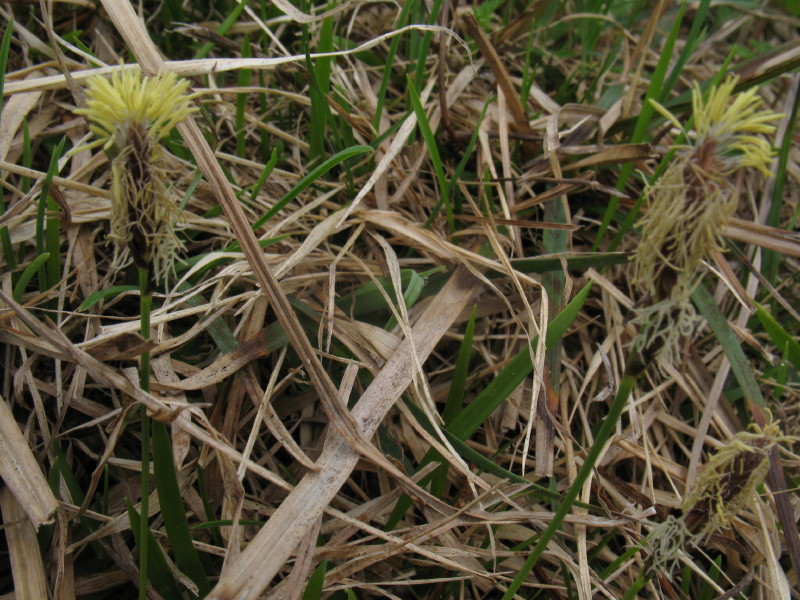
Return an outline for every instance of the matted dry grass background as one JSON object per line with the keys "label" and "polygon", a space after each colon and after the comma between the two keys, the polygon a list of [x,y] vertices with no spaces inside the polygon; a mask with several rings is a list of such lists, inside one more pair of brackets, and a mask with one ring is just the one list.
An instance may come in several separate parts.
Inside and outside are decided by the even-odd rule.
{"label": "matted dry grass background", "polygon": [[[376,150],[322,176],[253,232],[250,227],[308,174],[312,101],[305,56],[290,56],[304,20],[313,43],[323,21],[277,2],[284,15],[264,22],[257,6],[249,6],[203,60],[165,55],[160,13],[148,3],[143,21],[127,1],[50,6],[52,32],[39,5],[3,4],[0,13],[4,26],[15,14],[0,134],[0,162],[8,228],[18,267],[2,263],[0,290],[2,506],[5,541],[0,560],[0,598],[137,597],[137,554],[124,501],[139,502],[140,457],[138,404],[169,425],[189,524],[217,522],[192,531],[217,598],[300,598],[312,572],[326,560],[322,595],[347,589],[360,598],[499,598],[521,568],[534,539],[551,520],[557,501],[521,492],[526,485],[491,474],[454,448],[438,426],[470,312],[476,306],[474,352],[463,402],[466,407],[531,341],[533,369],[467,440],[469,448],[515,474],[559,493],[570,487],[624,371],[634,329],[629,316],[638,299],[623,255],[591,250],[601,217],[613,197],[630,209],[642,189],[635,177],[621,194],[613,186],[624,162],[651,174],[671,133],[662,126],[653,145],[630,143],[630,130],[676,8],[663,1],[628,28],[615,23],[596,40],[598,50],[620,53],[593,90],[574,84],[575,102],[557,103],[558,91],[538,83],[588,75],[580,56],[544,46],[549,75],[533,78],[527,107],[519,101],[525,50],[536,5],[488,35],[459,6],[449,6],[433,35],[420,94],[450,176],[480,121],[480,133],[467,169],[490,182],[461,179],[457,234],[450,235],[443,211],[425,228],[442,190],[413,114],[375,145],[376,135],[405,118],[407,90],[392,80],[381,117],[375,118],[382,67],[369,61],[412,30],[391,34],[400,8],[391,4],[345,3],[334,13],[336,35],[362,47],[330,61],[330,107],[355,143],[374,145]],[[631,394],[622,420],[578,499],[587,504],[574,507],[519,591],[524,598],[621,598],[645,568],[646,555],[629,551],[680,501],[709,454],[750,422],[722,347],[706,326],[687,341],[684,364],[649,369]],[[87,123],[72,114],[86,77],[134,58],[150,74],[166,67],[190,79],[203,115],[178,127],[186,157],[173,156],[174,188],[187,196],[181,226],[192,265],[155,296],[152,395],[137,389],[136,366],[140,349],[137,291],[125,291],[80,310],[81,303],[100,290],[134,282],[128,269],[116,268],[106,234],[110,203],[108,158],[101,152],[80,152],[63,159],[49,189],[60,221],[61,281],[51,289],[14,288],[20,273],[36,259],[37,210],[53,141],[65,136],[73,148],[86,141]],[[752,320],[752,299],[774,298],[790,333],[797,328],[799,238],[790,231],[799,214],[797,147],[789,155],[780,228],[765,227],[773,183],[757,175],[739,180],[740,209],[725,233],[741,252],[719,256],[705,282],[751,360],[767,404],[787,435],[798,434],[797,373],[777,371],[783,353]],[[718,545],[682,555],[682,572],[656,574],[637,597],[714,597],[746,580],[747,598],[778,598],[800,589],[786,540],[769,489],[762,488]],[[676,94],[715,76],[732,46],[755,40],[778,50],[736,66],[747,81],[788,69],[760,91],[768,106],[789,116],[797,101],[798,20],[778,10],[748,8],[704,37],[676,84]],[[379,277],[407,290],[410,270],[427,278],[427,290],[408,311],[387,286],[394,314],[381,305],[362,314],[335,302]],[[548,303],[542,276],[511,261],[543,255],[543,231],[564,231],[563,300]],[[543,346],[548,321],[590,281],[594,281],[553,362]],[[422,460],[433,446],[451,466],[444,488],[433,493],[418,482],[433,469]],[[762,248],[781,252],[779,284],[774,290],[757,273]],[[786,447],[782,452],[790,510],[797,515],[797,458]],[[156,493],[150,500],[151,529],[164,548],[169,549]],[[219,21],[188,25],[172,35],[202,42]],[[251,194],[274,147],[281,159],[257,193]],[[242,59],[243,35],[273,39]],[[403,494],[413,502],[392,529],[385,527]],[[555,201],[566,207],[564,222],[554,223],[544,206]],[[76,30],[96,60],[64,37]],[[577,18],[569,2],[556,13],[560,23]],[[636,248],[637,232],[622,237],[621,253]],[[615,218],[600,250],[606,250],[623,220]],[[613,90],[618,99],[603,109],[599,90]],[[184,597],[191,597],[192,581],[178,575]],[[725,574],[715,574],[713,559],[722,556]],[[544,405],[556,407],[549,430]],[[225,353],[218,339],[240,345]],[[469,55],[461,38],[478,41]]]}

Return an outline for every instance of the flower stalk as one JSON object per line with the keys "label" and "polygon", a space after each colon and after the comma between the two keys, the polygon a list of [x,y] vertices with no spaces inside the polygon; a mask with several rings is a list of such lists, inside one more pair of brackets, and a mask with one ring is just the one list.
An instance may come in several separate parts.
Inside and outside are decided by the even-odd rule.
{"label": "flower stalk", "polygon": [[[115,243],[115,264],[123,263],[128,254],[137,267],[140,289],[140,332],[143,339],[148,340],[151,334],[150,320],[154,280],[163,282],[172,271],[175,255],[182,246],[175,233],[175,225],[179,216],[179,207],[167,183],[169,172],[162,143],[177,123],[192,114],[191,97],[184,94],[189,84],[170,72],[151,77],[142,77],[138,69],[115,71],[110,79],[95,76],[87,82],[87,105],[74,112],[86,116],[96,140],[80,149],[102,147],[111,158],[112,180],[110,237]],[[147,598],[148,572],[150,469],[150,453],[151,421],[143,405],[141,411],[141,506],[138,537],[139,547],[139,599]],[[140,388],[150,392],[150,351],[140,354]]]}

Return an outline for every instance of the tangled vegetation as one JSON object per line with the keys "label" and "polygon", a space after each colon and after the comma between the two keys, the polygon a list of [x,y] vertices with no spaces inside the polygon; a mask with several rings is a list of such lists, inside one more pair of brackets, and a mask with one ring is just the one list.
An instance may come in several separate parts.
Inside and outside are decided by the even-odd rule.
{"label": "tangled vegetation", "polygon": [[1,5],[0,89],[0,375],[0,598],[335,598],[575,598],[787,598],[800,592],[798,460],[792,449],[800,434],[800,174],[796,124],[800,92],[799,15],[791,0],[716,2],[589,0],[432,2],[178,1],[83,0]]}

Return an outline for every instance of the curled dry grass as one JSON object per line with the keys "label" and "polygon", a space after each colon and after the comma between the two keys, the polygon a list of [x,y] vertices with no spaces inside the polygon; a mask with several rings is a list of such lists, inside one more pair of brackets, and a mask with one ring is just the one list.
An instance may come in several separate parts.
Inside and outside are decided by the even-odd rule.
{"label": "curled dry grass", "polygon": [[[773,182],[753,174],[736,181],[740,209],[725,230],[731,252],[712,256],[705,279],[719,320],[746,351],[743,368],[717,328],[704,325],[683,343],[682,362],[641,371],[609,444],[596,446],[595,469],[532,569],[524,564],[592,448],[611,400],[630,371],[629,344],[637,332],[630,315],[642,302],[626,262],[639,237],[624,221],[644,188],[639,178],[619,179],[628,164],[650,177],[676,132],[654,120],[649,144],[633,128],[674,16],[665,2],[622,25],[608,15],[550,38],[547,30],[580,18],[562,6],[542,24],[538,7],[474,19],[462,8],[448,7],[434,27],[400,29],[395,5],[344,3],[326,21],[279,2],[267,20],[249,5],[223,37],[212,33],[219,21],[164,32],[154,14],[143,23],[128,2],[110,2],[54,11],[51,35],[18,4],[0,9],[5,24],[13,14],[0,139],[8,252],[3,255],[0,338],[4,344],[0,439],[4,488],[0,495],[10,567],[0,569],[1,591],[22,598],[136,595],[138,552],[125,502],[139,503],[140,425],[136,404],[169,426],[184,510],[213,598],[312,597],[349,590],[359,597],[501,597],[516,577],[523,577],[522,596],[623,598],[644,577],[638,597],[719,596],[729,589],[762,598],[797,587],[796,533],[771,497],[778,479],[752,497],[731,528],[679,556],[680,571],[654,573],[640,544],[690,490],[709,454],[768,409],[788,436],[796,435],[798,286],[797,150],[786,153],[783,207],[770,218]],[[73,113],[86,77],[135,58],[147,73],[163,69],[162,52],[169,68],[190,79],[203,116],[182,124],[171,148],[172,186],[184,204],[178,232],[188,252],[173,281],[156,293],[153,343],[139,339],[138,300],[129,269],[117,269],[105,238],[110,210],[108,158],[101,152],[77,152],[46,177],[55,139],[76,147],[86,140],[87,124]],[[782,13],[753,8],[712,23],[674,83],[675,115],[692,83],[714,77],[732,45],[756,38],[777,50],[734,65],[745,83],[769,80],[762,90],[766,104],[785,114],[778,133],[786,136],[798,90],[796,46],[788,46],[798,21]],[[176,541],[167,534],[155,492],[149,502],[151,530],[182,596],[190,597],[199,584],[176,570]],[[305,26],[311,51],[325,43],[325,25],[359,49],[308,63],[296,39]],[[136,358],[148,347],[153,355],[152,395],[136,385]],[[304,179],[337,151],[370,145],[343,161],[304,184]],[[596,43],[599,54],[563,51],[581,32]],[[780,457],[792,489],[797,460],[786,447]],[[381,95],[383,62],[397,43],[385,97]],[[185,45],[197,49],[209,38],[214,46],[202,58],[189,58]],[[593,248],[608,206],[616,204],[608,229]],[[411,67],[429,35],[422,76]],[[65,39],[76,29],[95,57]],[[738,372],[746,366],[757,387],[747,389]],[[617,52],[611,68],[593,62]],[[524,67],[533,46],[538,70]],[[243,57],[244,36],[258,43]],[[42,249],[59,258],[35,263]],[[165,595],[154,575],[149,593]],[[770,308],[754,318],[755,300]],[[418,92],[420,113],[408,98]]]}

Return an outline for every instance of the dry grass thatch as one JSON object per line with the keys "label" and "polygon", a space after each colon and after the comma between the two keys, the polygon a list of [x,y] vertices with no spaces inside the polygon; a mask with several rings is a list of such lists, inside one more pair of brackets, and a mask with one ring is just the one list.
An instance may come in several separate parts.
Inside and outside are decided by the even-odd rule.
{"label": "dry grass thatch", "polygon": [[[380,3],[350,1],[312,8],[307,2],[131,4],[128,0],[0,5],[8,49],[0,126],[0,341],[0,477],[4,543],[0,550],[0,598],[472,598],[786,598],[800,593],[797,478],[800,291],[797,117],[800,57],[791,2],[761,4],[584,2]],[[691,92],[697,82],[706,90],[723,68],[736,76],[736,91],[755,89],[776,128],[755,132],[777,148],[765,168],[724,173],[734,217],[719,217],[682,304],[658,310],[658,324],[688,323],[673,335],[653,333],[652,307],[679,284],[674,262],[656,269],[660,282],[635,283],[630,259],[647,235],[645,211],[677,144],[693,148]],[[138,68],[145,77],[171,70],[190,82],[192,112],[163,143],[165,188],[180,208],[176,234],[182,255],[166,278],[137,286],[137,250],[107,239],[119,155],[94,145],[85,114],[87,79]],[[713,159],[700,175],[671,174],[676,187],[714,173]],[[149,329],[139,305],[153,291]],[[701,202],[691,189],[680,202]]]}

